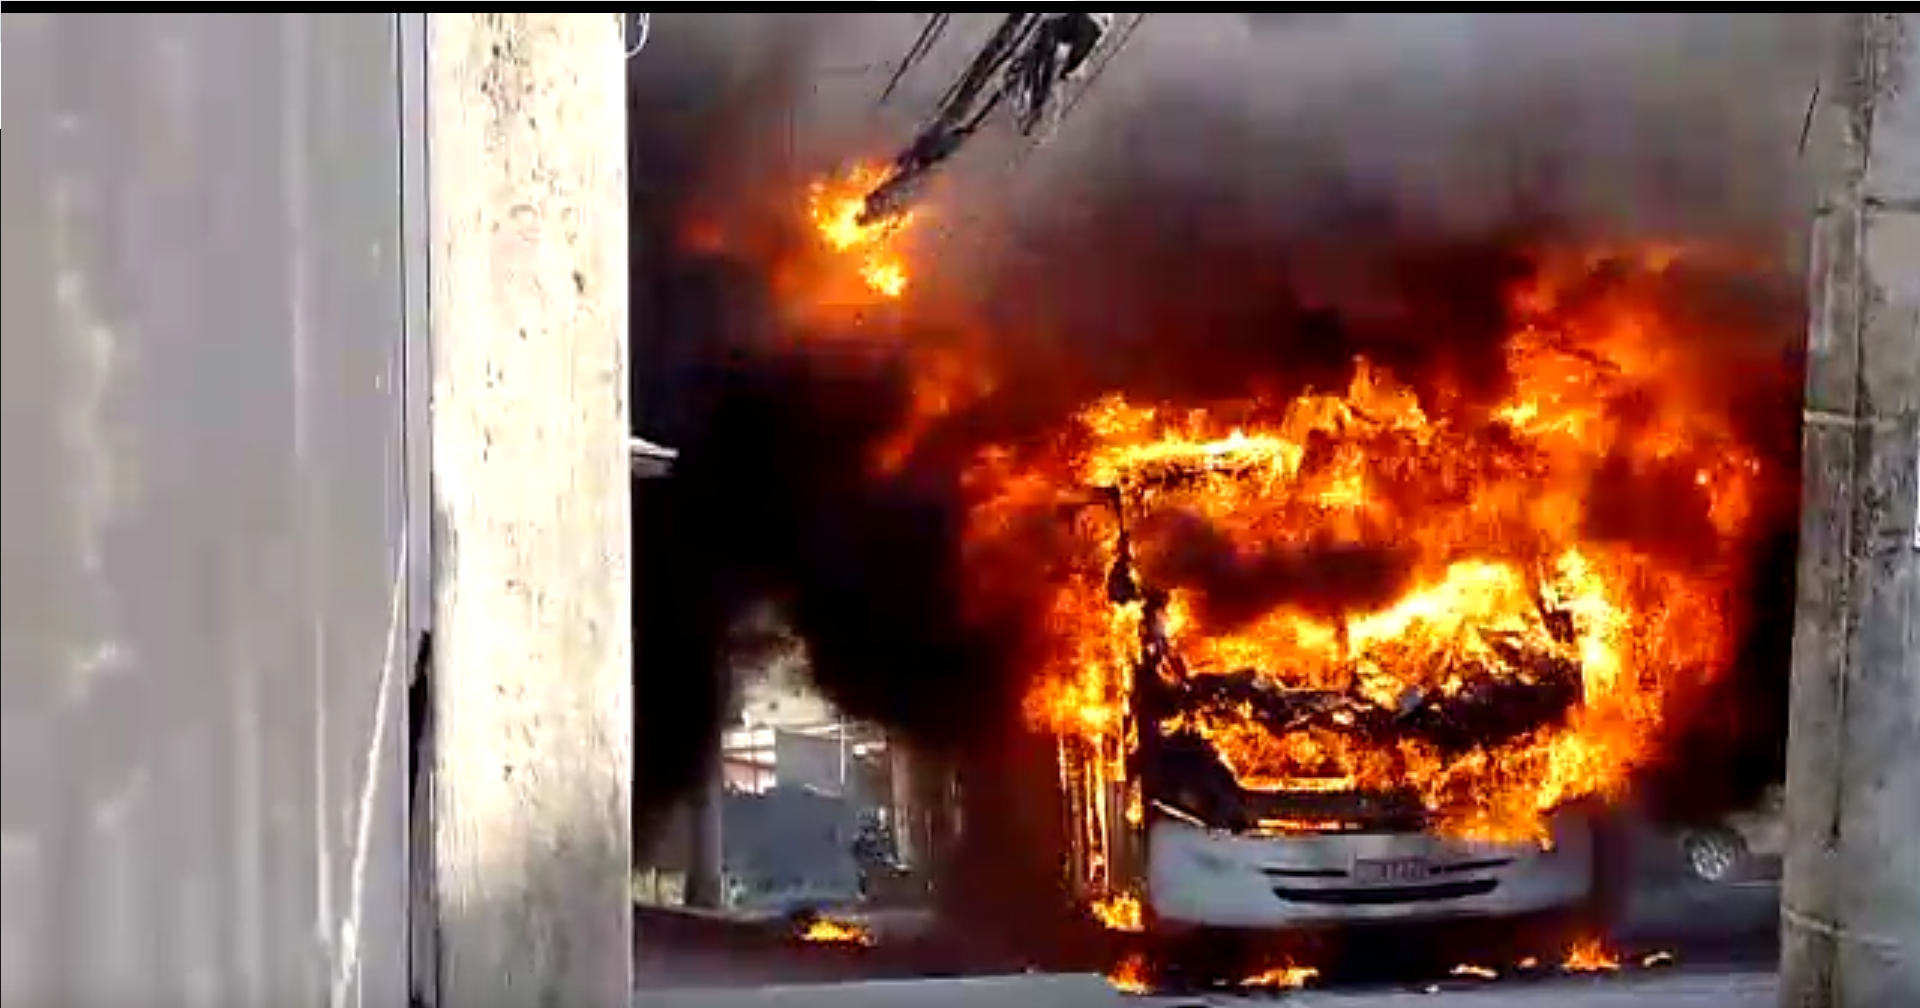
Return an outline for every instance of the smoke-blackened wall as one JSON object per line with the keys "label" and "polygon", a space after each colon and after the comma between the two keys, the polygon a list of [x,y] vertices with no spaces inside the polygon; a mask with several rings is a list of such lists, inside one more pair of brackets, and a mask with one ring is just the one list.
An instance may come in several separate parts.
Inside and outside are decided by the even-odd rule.
{"label": "smoke-blackened wall", "polygon": [[[656,15],[654,41],[633,67],[635,403],[642,432],[683,450],[676,476],[644,487],[638,506],[637,684],[640,808],[655,807],[691,784],[708,758],[724,705],[724,630],[738,605],[777,597],[808,641],[821,687],[839,703],[936,749],[988,745],[1012,724],[1028,630],[1014,602],[985,613],[962,604],[956,462],[974,446],[1040,436],[1100,392],[1175,400],[1339,384],[1362,353],[1422,388],[1482,398],[1503,391],[1509,288],[1536,268],[1540,249],[1638,237],[1689,238],[1742,251],[1739,267],[1673,274],[1674,299],[1711,320],[1682,354],[1699,373],[1731,376],[1706,385],[1777,474],[1770,528],[1790,529],[1799,313],[1800,134],[1822,22],[1818,15],[1602,14],[1344,14],[1268,29],[1231,14],[1154,14],[1041,152],[989,132],[969,148],[935,196],[938,211],[913,235],[917,297],[891,323],[865,318],[860,338],[843,339],[777,310],[776,267],[809,240],[795,209],[807,176],[841,158],[884,157],[944,80],[912,80],[887,109],[874,99],[916,26],[909,15]],[[994,393],[938,426],[900,473],[875,478],[874,447],[899,428],[910,400],[898,347],[937,342],[963,329],[997,371]],[[1754,647],[1750,662],[1697,705],[1742,713],[1674,743],[1691,758],[1733,765],[1775,734],[1786,650]],[[1790,589],[1773,575],[1753,579],[1756,642]],[[1687,807],[1689,795],[1655,787],[1664,805]],[[953,47],[977,24],[956,14]],[[954,64],[952,49],[929,61],[929,74]]]}

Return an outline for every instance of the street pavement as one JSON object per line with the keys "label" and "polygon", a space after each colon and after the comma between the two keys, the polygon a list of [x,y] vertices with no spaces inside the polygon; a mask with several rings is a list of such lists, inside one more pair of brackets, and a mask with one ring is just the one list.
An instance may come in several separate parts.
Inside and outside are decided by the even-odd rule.
{"label": "street pavement", "polygon": [[1197,997],[1141,996],[1129,1002],[1147,1008],[1234,1008],[1240,1006],[1283,1005],[1289,1008],[1566,1008],[1773,1008],[1778,985],[1772,972],[1746,971],[1731,973],[1709,972],[1582,977],[1522,982],[1449,983],[1409,990],[1303,990],[1269,994],[1222,994]]}
{"label": "street pavement", "polygon": [[[1316,986],[1300,990],[1126,995],[1095,974],[1017,973],[1021,965],[953,950],[923,934],[928,921],[865,919],[876,941],[871,945],[823,946],[795,942],[784,928],[767,929],[765,934],[726,927],[724,936],[680,933],[703,921],[678,915],[641,915],[639,1004],[654,1008],[804,1008],[814,1004],[846,1008],[866,1003],[919,1008],[1047,1004],[1056,1008],[1135,1005],[1147,1008],[1218,1008],[1235,1005],[1379,1006],[1611,1008],[1756,1008],[1772,1004],[1778,892],[1776,884],[1714,885],[1695,882],[1656,862],[1636,884],[1627,918],[1608,944],[1626,966],[1621,972],[1570,976],[1542,970],[1485,980],[1447,974],[1445,962],[1414,966],[1384,948],[1374,950],[1380,958],[1333,970]],[[1649,955],[1664,965],[1646,967]]]}
{"label": "street pavement", "polygon": [[659,990],[637,992],[634,1008],[1039,1008],[1129,1008],[1153,1003],[1147,999],[1132,999],[1115,990],[1104,978],[1090,974],[1030,974],[1005,976],[857,982],[742,989]]}
{"label": "street pavement", "polygon": [[638,993],[635,1008],[997,1008],[1204,1008],[1253,1008],[1263,1005],[1303,1008],[1771,1008],[1776,998],[1776,981],[1770,972],[1622,975],[1516,982],[1452,983],[1413,990],[1296,991],[1194,996],[1125,995],[1092,975],[1036,975],[912,981],[875,981],[743,989],[655,990]]}

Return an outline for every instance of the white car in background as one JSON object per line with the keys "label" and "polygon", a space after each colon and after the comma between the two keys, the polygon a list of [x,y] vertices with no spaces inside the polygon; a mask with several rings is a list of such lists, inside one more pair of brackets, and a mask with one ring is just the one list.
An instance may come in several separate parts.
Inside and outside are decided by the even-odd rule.
{"label": "white car in background", "polygon": [[1755,807],[1731,814],[1713,823],[1684,831],[1680,837],[1681,852],[1689,875],[1699,881],[1717,884],[1733,884],[1764,879],[1776,873],[1785,848],[1784,789],[1775,785]]}

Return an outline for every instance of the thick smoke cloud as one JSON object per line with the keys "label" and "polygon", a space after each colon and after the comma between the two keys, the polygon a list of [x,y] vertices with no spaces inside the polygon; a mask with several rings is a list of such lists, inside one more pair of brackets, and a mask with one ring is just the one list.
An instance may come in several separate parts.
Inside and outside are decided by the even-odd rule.
{"label": "thick smoke cloud", "polygon": [[[1797,148],[1823,24],[1815,14],[1332,14],[1276,28],[1228,15],[1155,14],[1043,152],[984,135],[954,167],[931,224],[915,232],[917,271],[941,318],[964,317],[1002,371],[994,396],[945,423],[899,479],[875,481],[865,463],[908,405],[902,366],[863,344],[782,330],[765,266],[799,241],[790,210],[807,176],[842,157],[887,154],[955,65],[955,41],[884,110],[873,104],[887,69],[915,30],[910,15],[657,15],[652,45],[633,67],[635,396],[642,432],[684,450],[677,476],[642,489],[638,513],[639,806],[653,810],[697,781],[724,709],[725,626],[739,605],[779,598],[810,645],[821,687],[846,706],[934,749],[987,748],[1011,720],[1025,635],[1014,599],[999,613],[970,612],[961,602],[953,460],[976,444],[1036,438],[1099,392],[1172,400],[1340,385],[1361,353],[1421,387],[1492,396],[1504,387],[1505,292],[1543,245],[1652,235],[1701,237],[1747,250],[1759,267],[1674,280],[1705,318],[1699,344],[1678,349],[1691,365],[1730,376],[1721,403],[1780,472],[1793,473],[1801,168]],[[1698,704],[1740,714],[1706,719],[1716,733],[1674,741],[1692,759],[1739,764],[1754,740],[1776,740],[1785,650],[1756,647],[1751,662]],[[1297,560],[1193,550],[1187,574],[1271,585],[1304,582]],[[1596,531],[1687,544],[1643,506],[1663,490],[1637,486],[1594,509]],[[1341,557],[1354,592],[1391,591],[1391,557]],[[1757,629],[1785,622],[1763,608],[1790,596],[1789,579],[1769,569],[1755,607]],[[954,36],[977,37],[988,15],[955,15]],[[947,330],[931,325],[898,339],[939,341]],[[1768,554],[1792,555],[1784,532]]]}

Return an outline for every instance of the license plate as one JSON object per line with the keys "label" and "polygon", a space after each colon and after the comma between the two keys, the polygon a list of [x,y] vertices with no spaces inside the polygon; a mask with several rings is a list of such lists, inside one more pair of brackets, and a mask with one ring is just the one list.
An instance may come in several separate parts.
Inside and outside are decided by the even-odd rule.
{"label": "license plate", "polygon": [[1397,859],[1359,859],[1354,862],[1352,875],[1355,881],[1370,884],[1401,884],[1425,881],[1431,874],[1431,867],[1426,860],[1418,858],[1401,858]]}

